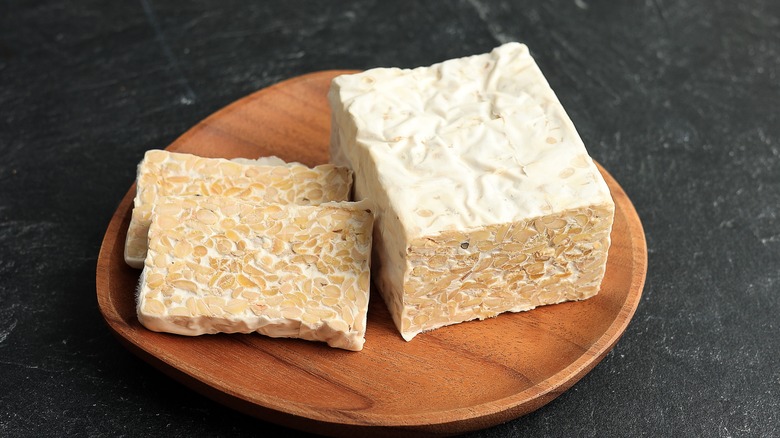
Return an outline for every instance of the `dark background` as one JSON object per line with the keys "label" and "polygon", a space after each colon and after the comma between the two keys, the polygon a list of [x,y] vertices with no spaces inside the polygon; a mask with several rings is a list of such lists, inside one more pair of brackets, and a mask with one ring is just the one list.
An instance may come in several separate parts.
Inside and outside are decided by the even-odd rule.
{"label": "dark background", "polygon": [[779,1],[610,1],[492,2],[481,0],[444,2],[386,1],[339,2],[325,1],[30,1],[6,0],[0,8],[0,436],[246,436],[284,434],[286,430],[231,411],[175,383],[124,349],[111,335],[98,310],[95,294],[95,266],[101,239],[114,209],[134,180],[135,167],[146,149],[164,147],[198,121],[236,99],[286,78],[317,70],[385,66],[412,67],[487,51],[507,40],[526,42],[595,157],[614,175],[634,202],[645,228],[649,251],[649,271],[642,301],[623,338],[595,369],[561,397],[531,415],[469,436],[780,436],[780,11]]}

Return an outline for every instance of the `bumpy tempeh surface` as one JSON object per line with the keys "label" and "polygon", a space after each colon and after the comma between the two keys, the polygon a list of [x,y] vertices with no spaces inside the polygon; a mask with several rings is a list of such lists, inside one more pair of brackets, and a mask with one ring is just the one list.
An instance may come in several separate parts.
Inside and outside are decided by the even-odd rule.
{"label": "bumpy tempeh surface", "polygon": [[[506,311],[518,312],[532,309],[538,306],[588,298],[597,294],[606,265],[607,251],[609,247],[612,210],[605,205],[589,209],[580,209],[515,223],[487,226],[478,230],[463,232],[447,232],[431,238],[416,239],[410,243],[407,255],[408,267],[404,289],[402,302],[394,301],[394,314],[404,336],[409,339],[421,332],[464,321],[489,318]],[[381,284],[386,289],[393,289],[393,284]]]}
{"label": "bumpy tempeh surface", "polygon": [[134,206],[125,244],[125,261],[132,267],[141,268],[146,255],[148,230],[151,219],[150,211],[155,202],[163,196],[212,195],[239,197],[244,200],[307,205],[316,205],[321,203],[347,200],[351,189],[352,177],[349,169],[328,164],[311,168],[298,163],[284,163],[281,159],[265,158],[254,160],[240,159],[232,160],[209,158],[160,150],[149,150],[139,165]]}
{"label": "bumpy tempeh surface", "polygon": [[308,206],[249,203],[226,197],[165,197],[153,205],[153,219],[149,234],[149,249],[139,286],[138,317],[142,324],[152,330],[187,335],[258,332],[273,337],[288,337],[327,342],[329,346],[357,351],[363,348],[369,295],[372,214],[367,203],[330,203],[317,206]]}
{"label": "bumpy tempeh surface", "polygon": [[350,166],[355,173],[355,199],[372,199],[377,207],[373,246],[379,263],[373,269],[382,295],[402,336],[408,341],[420,332],[455,323],[494,316],[501,312],[527,310],[540,305],[590,297],[597,293],[605,271],[614,206],[607,186],[566,113],[524,45],[510,42],[488,53],[410,70],[380,68],[334,78],[329,96],[332,111],[331,158],[335,163]]}

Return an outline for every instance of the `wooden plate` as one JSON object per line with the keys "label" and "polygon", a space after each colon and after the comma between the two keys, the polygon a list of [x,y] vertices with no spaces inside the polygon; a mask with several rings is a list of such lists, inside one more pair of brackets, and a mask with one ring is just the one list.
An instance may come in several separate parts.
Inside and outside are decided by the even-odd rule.
{"label": "wooden plate", "polygon": [[[407,344],[398,334],[381,299],[374,293],[371,298],[365,349],[357,353],[328,348],[325,344],[291,339],[273,339],[258,335],[210,335],[192,338],[151,332],[143,328],[135,318],[134,293],[140,271],[129,268],[123,261],[123,248],[135,190],[132,186],[121,202],[106,231],[97,266],[97,300],[107,324],[127,348],[173,378],[216,401],[256,417],[285,426],[327,435],[448,435],[489,427],[531,412],[557,397],[591,370],[613,346],[627,326],[640,300],[647,267],[646,245],[642,225],[628,197],[614,179],[601,168],[615,200],[616,212],[606,275],[600,294],[587,301],[543,307],[530,312],[502,315],[486,321],[464,323],[422,334]],[[326,97],[331,78],[346,71],[323,71],[291,79],[250,95],[215,113],[177,139],[168,149],[212,157],[254,157],[272,155],[313,165],[328,161],[330,118]]]}

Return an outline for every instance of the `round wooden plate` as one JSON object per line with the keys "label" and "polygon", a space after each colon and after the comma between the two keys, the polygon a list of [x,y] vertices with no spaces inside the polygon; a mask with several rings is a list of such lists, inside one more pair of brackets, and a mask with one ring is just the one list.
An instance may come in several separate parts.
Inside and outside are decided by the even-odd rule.
{"label": "round wooden plate", "polygon": [[[96,283],[99,307],[112,332],[134,353],[187,386],[234,409],[285,426],[327,435],[449,435],[489,427],[531,412],[557,397],[591,370],[614,345],[627,326],[639,302],[647,269],[647,253],[643,230],[633,205],[616,181],[601,168],[617,205],[606,274],[600,294],[589,300],[543,307],[526,313],[504,314],[489,320],[463,323],[424,334],[407,343],[398,334],[380,297],[372,292],[364,351],[352,352],[329,348],[325,344],[292,339],[274,339],[255,334],[187,337],[151,332],[140,326],[135,313],[134,294],[140,271],[129,268],[123,261],[123,248],[135,191],[134,185],[125,195],[108,226],[98,259]],[[213,114],[177,139],[167,150],[224,158],[274,155],[311,165],[328,162],[330,116],[326,95],[332,77],[351,71],[323,71],[291,79],[250,95]]]}

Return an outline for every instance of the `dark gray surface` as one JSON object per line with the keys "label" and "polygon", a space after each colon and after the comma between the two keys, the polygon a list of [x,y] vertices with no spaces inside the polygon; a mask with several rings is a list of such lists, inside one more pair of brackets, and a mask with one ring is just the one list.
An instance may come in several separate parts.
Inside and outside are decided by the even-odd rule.
{"label": "dark gray surface", "polygon": [[780,1],[565,1],[521,3],[477,1],[434,2],[162,1],[117,2],[91,1],[7,1],[0,3],[0,395],[0,436],[246,436],[284,434],[286,430],[228,410],[173,382],[125,350],[109,333],[96,307],[94,274],[99,246],[112,212],[133,181],[135,166],[146,149],[163,147],[211,112],[255,90],[303,73],[331,68],[410,67],[487,51],[504,41],[515,40],[527,43],[580,131],[593,156],[613,174],[633,200],[644,224],[649,248],[649,271],[642,301],[628,330],[606,359],[572,389],[533,414],[469,436],[780,436],[780,125]]}

